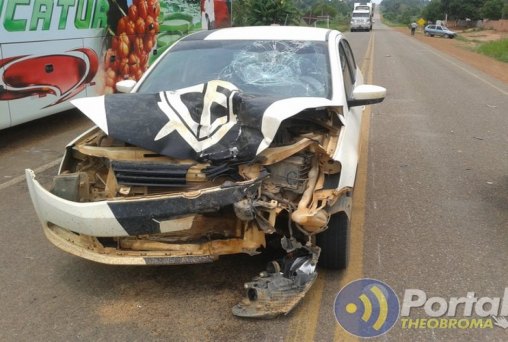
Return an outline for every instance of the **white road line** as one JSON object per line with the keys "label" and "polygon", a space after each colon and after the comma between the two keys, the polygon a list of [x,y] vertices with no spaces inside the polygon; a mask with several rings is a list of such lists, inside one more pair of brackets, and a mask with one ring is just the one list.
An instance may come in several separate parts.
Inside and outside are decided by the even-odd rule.
{"label": "white road line", "polygon": [[[20,175],[4,183],[0,184],[0,190],[6,189],[10,186],[17,184],[25,180],[25,175]],[[57,159],[43,165],[35,169],[34,171],[36,174],[39,173],[43,172],[59,164],[61,160],[61,157]]]}
{"label": "white road line", "polygon": [[433,48],[428,50],[430,52],[446,61],[455,66],[463,71],[493,88],[505,95],[508,95],[508,92],[507,92],[488,81],[480,76],[470,71],[456,63],[452,61],[452,60],[437,52]]}

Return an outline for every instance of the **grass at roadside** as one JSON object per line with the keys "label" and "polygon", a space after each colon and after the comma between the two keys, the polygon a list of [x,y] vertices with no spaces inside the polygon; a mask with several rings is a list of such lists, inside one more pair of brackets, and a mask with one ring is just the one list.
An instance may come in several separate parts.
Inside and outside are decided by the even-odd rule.
{"label": "grass at roadside", "polygon": [[490,30],[486,31],[478,29],[472,29],[463,31],[458,34],[456,39],[461,42],[460,46],[466,49],[495,59],[508,64],[508,39],[506,35],[498,34],[494,31]]}
{"label": "grass at roadside", "polygon": [[337,20],[333,20],[329,22],[329,27],[326,21],[321,21],[316,24],[317,27],[334,29],[344,32],[349,30],[349,23],[347,22]]}
{"label": "grass at roadside", "polygon": [[508,39],[504,39],[500,40],[494,41],[480,44],[475,50],[480,53],[494,58],[498,60],[503,62],[508,63]]}
{"label": "grass at roadside", "polygon": [[344,32],[348,31],[350,26],[348,25],[350,24],[339,24],[334,28],[336,29],[340,31],[340,32]]}
{"label": "grass at roadside", "polygon": [[390,27],[407,27],[407,25],[401,23],[393,22],[383,17],[381,17],[381,21],[384,22],[382,23]]}

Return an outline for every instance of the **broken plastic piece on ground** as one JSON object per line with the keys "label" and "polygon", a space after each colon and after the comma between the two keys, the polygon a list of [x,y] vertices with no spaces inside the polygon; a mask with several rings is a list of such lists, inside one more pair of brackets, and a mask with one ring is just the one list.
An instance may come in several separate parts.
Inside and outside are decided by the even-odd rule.
{"label": "broken plastic piece on ground", "polygon": [[317,277],[316,265],[311,254],[294,258],[291,262],[287,258],[285,263],[290,262],[290,267],[286,267],[284,272],[280,272],[278,267],[273,267],[273,263],[270,263],[268,269],[274,273],[263,272],[251,282],[244,284],[247,291],[247,297],[231,309],[233,314],[240,317],[261,318],[273,318],[282,315],[288,314],[300,301],[311,287]]}

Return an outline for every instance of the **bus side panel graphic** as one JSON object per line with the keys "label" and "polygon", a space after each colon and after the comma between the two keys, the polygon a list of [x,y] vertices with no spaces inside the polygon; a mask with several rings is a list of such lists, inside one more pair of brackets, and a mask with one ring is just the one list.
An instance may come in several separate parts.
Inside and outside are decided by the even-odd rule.
{"label": "bus side panel graphic", "polygon": [[[0,44],[0,129],[35,119],[71,108],[68,99],[114,92],[116,82],[126,79],[139,80],[148,67],[166,49],[183,36],[202,29],[202,22],[205,0],[76,0],[67,2],[28,0],[21,2],[17,0],[0,0],[0,30],[2,37]],[[214,27],[230,26],[231,0],[212,0],[215,13],[208,15],[215,18]]]}

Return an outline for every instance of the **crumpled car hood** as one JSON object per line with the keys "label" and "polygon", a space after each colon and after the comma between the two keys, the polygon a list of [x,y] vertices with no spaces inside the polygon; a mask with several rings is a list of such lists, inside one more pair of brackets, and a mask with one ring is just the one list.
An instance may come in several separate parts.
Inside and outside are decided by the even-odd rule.
{"label": "crumpled car hood", "polygon": [[169,157],[216,162],[227,159],[232,159],[242,161],[251,160],[270,145],[282,121],[306,109],[338,105],[326,98],[310,97],[280,98],[242,93],[237,87],[228,82],[217,80],[182,89],[151,94],[134,93],[128,94],[116,94],[78,99],[70,101],[100,128],[111,137],[125,142]]}

